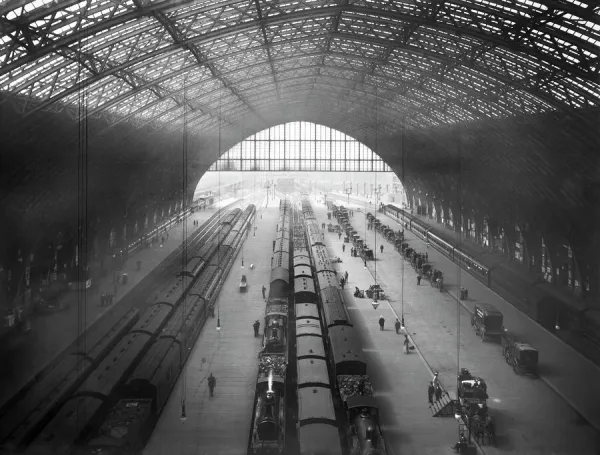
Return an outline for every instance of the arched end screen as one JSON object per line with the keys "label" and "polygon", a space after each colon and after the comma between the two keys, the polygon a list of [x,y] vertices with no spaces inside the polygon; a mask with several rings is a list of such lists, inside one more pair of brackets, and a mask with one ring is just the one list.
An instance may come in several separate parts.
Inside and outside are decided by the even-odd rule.
{"label": "arched end screen", "polygon": [[391,172],[390,168],[370,149],[353,138],[337,130],[308,122],[292,122],[275,126],[252,135],[227,151],[209,170],[214,171],[289,171],[366,172]]}

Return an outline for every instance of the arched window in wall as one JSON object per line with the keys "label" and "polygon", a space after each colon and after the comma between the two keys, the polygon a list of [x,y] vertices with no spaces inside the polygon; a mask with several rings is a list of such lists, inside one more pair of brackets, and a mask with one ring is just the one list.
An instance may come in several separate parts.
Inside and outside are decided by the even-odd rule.
{"label": "arched window in wall", "polygon": [[211,166],[210,171],[327,171],[350,172],[354,171],[375,172],[391,172],[390,168],[368,147],[342,132],[325,126],[307,122],[290,122],[271,127],[248,137],[230,149]]}
{"label": "arched window in wall", "polygon": [[557,247],[556,262],[556,267],[555,271],[558,282],[560,284],[571,287],[573,286],[573,260],[572,251],[569,245],[564,244]]}
{"label": "arched window in wall", "polygon": [[482,233],[482,242],[484,246],[489,247],[490,245],[489,224],[489,218],[484,216],[483,220]]}
{"label": "arched window in wall", "polygon": [[550,255],[547,247],[543,238],[542,237],[541,244],[542,242],[541,249],[541,269],[545,280],[549,283],[553,283],[552,274],[553,269],[552,264],[551,255]]}
{"label": "arched window in wall", "polygon": [[519,226],[515,225],[514,240],[515,238],[514,245],[514,258],[523,263],[524,259],[524,238],[521,231]]}
{"label": "arched window in wall", "polygon": [[471,212],[468,216],[466,220],[466,236],[472,240],[476,240],[476,235],[475,218],[474,214]]}

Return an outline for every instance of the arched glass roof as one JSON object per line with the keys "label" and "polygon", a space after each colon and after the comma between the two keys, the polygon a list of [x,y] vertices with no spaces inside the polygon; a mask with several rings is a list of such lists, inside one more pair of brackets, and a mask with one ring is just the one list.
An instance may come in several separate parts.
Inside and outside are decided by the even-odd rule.
{"label": "arched glass roof", "polygon": [[390,168],[372,150],[343,132],[309,122],[290,122],[269,128],[252,135],[230,149],[211,166],[210,171],[289,171],[340,172],[391,172]]}
{"label": "arched glass roof", "polygon": [[520,115],[533,115],[553,110],[575,112],[600,105],[600,7],[598,3],[573,0],[451,0],[447,1],[381,0],[59,0],[0,0],[0,90],[16,95],[26,115],[41,109],[62,109],[71,105],[85,105],[88,115],[106,115],[115,123],[125,121],[180,129],[185,114],[189,127],[201,131],[245,126],[257,131],[282,121],[334,119],[338,128],[356,131],[396,130],[401,126],[416,128]]}

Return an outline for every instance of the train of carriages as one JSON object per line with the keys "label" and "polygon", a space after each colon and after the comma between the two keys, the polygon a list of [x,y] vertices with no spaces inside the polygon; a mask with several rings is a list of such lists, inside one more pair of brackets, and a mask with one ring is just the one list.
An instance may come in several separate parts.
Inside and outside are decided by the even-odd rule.
{"label": "train of carriages", "polygon": [[442,239],[431,231],[431,227],[428,226],[402,209],[392,204],[382,206],[380,210],[385,214],[396,220],[413,232],[420,238],[426,242],[432,245],[447,256],[453,261],[465,266],[485,283],[489,286],[491,282],[490,270],[485,266],[455,246]]}
{"label": "train of carriages", "polygon": [[[307,199],[301,202],[307,236],[305,245],[294,245],[293,255],[295,289],[297,382],[298,414],[298,437],[301,455],[318,454],[340,454],[346,452],[363,455],[382,455],[387,453],[379,421],[379,409],[367,371],[368,366],[363,355],[360,341],[351,321],[338,285],[338,280],[319,231],[319,225]],[[334,404],[338,395],[342,400],[341,418]]]}
{"label": "train of carriages", "polygon": [[223,274],[228,273],[256,211],[253,204],[243,210],[237,208],[224,217],[217,230],[211,238],[189,253],[186,267],[169,282],[114,347],[97,365],[71,396],[54,414],[29,445],[30,453],[79,454],[105,453],[112,454],[136,453],[142,450],[164,406],[219,292]]}
{"label": "train of carriages", "polygon": [[256,454],[272,454],[284,452],[286,440],[286,412],[288,408],[286,401],[286,382],[289,344],[288,321],[290,314],[290,295],[292,290],[290,280],[290,261],[291,203],[282,199],[280,205],[280,213],[276,230],[276,238],[273,243],[273,253],[271,261],[271,274],[263,324],[263,339],[258,361],[258,373],[248,452]]}

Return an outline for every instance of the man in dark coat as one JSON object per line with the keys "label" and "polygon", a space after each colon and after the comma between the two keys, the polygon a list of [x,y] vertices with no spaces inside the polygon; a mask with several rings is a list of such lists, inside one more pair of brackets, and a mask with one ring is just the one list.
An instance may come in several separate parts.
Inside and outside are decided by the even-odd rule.
{"label": "man in dark coat", "polygon": [[395,329],[397,334],[399,334],[399,331],[401,327],[401,324],[398,318],[397,317],[395,324]]}
{"label": "man in dark coat", "polygon": [[210,375],[207,380],[209,389],[210,395],[212,398],[214,395],[214,389],[216,385],[216,379],[211,372]]}
{"label": "man in dark coat", "polygon": [[428,390],[428,400],[429,404],[433,404],[433,398],[435,391],[435,389],[433,385],[433,382],[430,381],[429,383]]}
{"label": "man in dark coat", "polygon": [[263,284],[262,289],[262,293],[263,299],[266,298],[266,288]]}
{"label": "man in dark coat", "polygon": [[422,278],[422,276],[420,274],[417,276],[417,283],[419,286]]}
{"label": "man in dark coat", "polygon": [[257,337],[259,336],[259,331],[260,323],[257,319],[253,325],[254,331],[254,336]]}
{"label": "man in dark coat", "polygon": [[384,330],[385,319],[384,318],[382,314],[379,319],[379,324],[381,332],[382,331]]}

